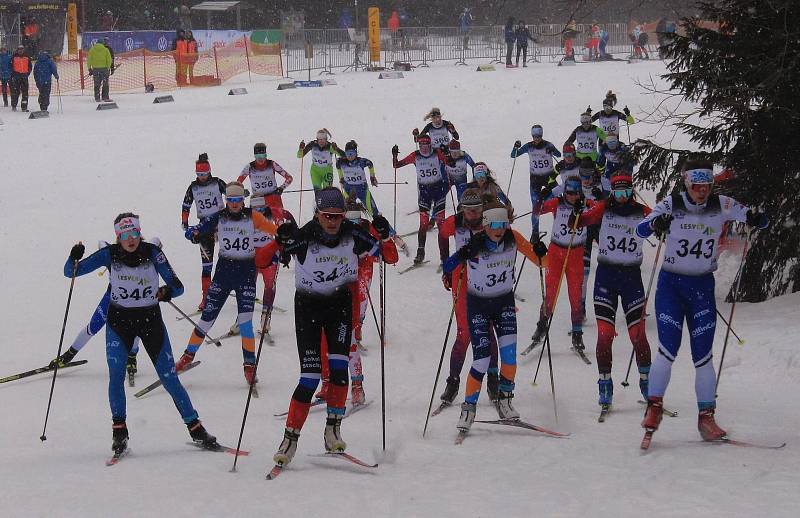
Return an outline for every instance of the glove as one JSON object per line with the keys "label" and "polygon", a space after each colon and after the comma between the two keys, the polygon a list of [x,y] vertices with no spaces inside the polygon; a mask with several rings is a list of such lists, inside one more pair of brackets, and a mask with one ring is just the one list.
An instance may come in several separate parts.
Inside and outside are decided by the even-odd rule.
{"label": "glove", "polygon": [[458,251],[459,256],[463,261],[467,261],[476,256],[480,251],[484,243],[485,235],[482,231],[473,235],[468,243]]}
{"label": "glove", "polygon": [[188,223],[186,222],[182,222],[181,225],[182,229],[184,232],[185,233],[188,229]]}
{"label": "glove", "polygon": [[90,67],[88,71],[89,75],[93,75],[93,69],[91,68]]}
{"label": "glove", "polygon": [[373,217],[372,225],[378,233],[382,239],[387,239],[390,235],[390,225],[388,221],[384,216],[378,214]]}
{"label": "glove", "polygon": [[541,188],[539,199],[542,200],[548,197],[552,194],[553,186],[548,184]]}
{"label": "glove", "polygon": [[336,143],[335,142],[331,142],[330,144],[333,151],[338,151],[338,147]]}
{"label": "glove", "polygon": [[396,145],[394,145],[391,150],[393,157],[397,157],[399,154],[399,147]]}
{"label": "glove", "polygon": [[195,353],[191,353],[187,349],[183,354],[179,360],[175,365],[176,372],[180,372],[184,370],[193,360],[195,356]]}
{"label": "glove", "polygon": [[520,140],[516,140],[513,146],[516,149],[520,148],[521,146],[522,145]]}
{"label": "glove", "polygon": [[280,186],[275,189],[274,194],[281,196],[285,189],[285,185],[281,186]]}
{"label": "glove", "polygon": [[457,131],[456,131],[451,124],[449,128],[452,135],[455,140],[459,140],[459,135]]}
{"label": "glove", "polygon": [[187,227],[184,233],[185,238],[193,243],[198,243],[199,239],[199,232],[193,227]]}
{"label": "glove", "polygon": [[667,232],[670,228],[671,222],[674,218],[671,214],[662,214],[650,221],[650,226],[656,234],[659,237]]}
{"label": "glove", "polygon": [[748,226],[750,226],[754,228],[763,229],[767,227],[769,223],[769,221],[766,215],[752,210],[748,210],[746,222]]}
{"label": "glove", "polygon": [[419,131],[416,127],[412,130],[412,134],[415,142],[416,142],[419,135]]}
{"label": "glove", "polygon": [[593,197],[598,200],[602,198],[603,194],[603,192],[600,188],[596,187],[593,187],[591,192]]}
{"label": "glove", "polygon": [[57,367],[61,368],[65,366],[72,361],[75,356],[77,355],[78,351],[71,347],[69,349],[53,360],[52,360],[48,366],[51,370]]}
{"label": "glove", "polygon": [[452,285],[452,272],[448,273],[443,273],[442,277],[442,281],[443,285],[446,290],[451,291]]}
{"label": "glove", "polygon": [[583,198],[580,198],[574,202],[573,207],[573,214],[577,214],[576,215],[580,214],[583,210],[585,206]]}
{"label": "glove", "polygon": [[85,247],[82,243],[78,243],[71,248],[70,254],[70,258],[74,261],[79,261],[83,256],[85,252]]}
{"label": "glove", "polygon": [[592,114],[592,112],[591,105],[588,105],[587,108],[586,113],[590,115]]}
{"label": "glove", "polygon": [[370,182],[373,187],[376,187],[380,184],[375,176],[371,176],[370,178]]}
{"label": "glove", "polygon": [[173,293],[172,287],[168,285],[164,285],[159,288],[156,294],[156,298],[161,302],[171,302]]}
{"label": "glove", "polygon": [[623,109],[623,113],[627,116],[630,116],[630,111],[628,107],[626,105]]}
{"label": "glove", "polygon": [[290,259],[290,255],[295,254],[300,251],[304,243],[304,239],[300,231],[295,222],[291,221],[282,224],[278,227],[275,241],[283,247],[284,254],[282,258],[287,262],[283,264],[287,264]]}
{"label": "glove", "polygon": [[249,197],[250,196],[250,192],[246,187],[244,190],[244,195],[245,197]]}
{"label": "glove", "polygon": [[445,155],[448,155],[449,153],[449,148],[447,144],[441,144],[439,147],[440,151]]}
{"label": "glove", "polygon": [[545,257],[548,251],[547,245],[545,245],[541,240],[533,243],[533,250],[536,255],[541,259]]}
{"label": "glove", "polygon": [[300,151],[304,151],[305,147],[305,142],[301,140],[299,144],[299,149]]}

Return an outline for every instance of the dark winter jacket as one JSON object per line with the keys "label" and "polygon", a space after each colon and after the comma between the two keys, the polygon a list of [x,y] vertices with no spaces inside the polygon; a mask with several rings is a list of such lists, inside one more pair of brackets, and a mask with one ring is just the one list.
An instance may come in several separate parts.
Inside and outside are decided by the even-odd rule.
{"label": "dark winter jacket", "polygon": [[505,24],[504,31],[505,41],[507,44],[511,44],[515,43],[516,39],[516,32],[514,27],[513,22]]}
{"label": "dark winter jacket", "polygon": [[526,26],[518,26],[515,32],[516,44],[521,47],[528,47],[528,40],[536,42],[536,41],[532,36],[529,30]]}
{"label": "dark winter jacket", "polygon": [[11,53],[7,51],[0,54],[0,79],[8,80],[11,76]]}
{"label": "dark winter jacket", "polygon": [[33,73],[35,82],[38,85],[48,84],[52,82],[53,75],[58,81],[59,77],[56,64],[46,52],[39,53],[39,55],[33,69]]}

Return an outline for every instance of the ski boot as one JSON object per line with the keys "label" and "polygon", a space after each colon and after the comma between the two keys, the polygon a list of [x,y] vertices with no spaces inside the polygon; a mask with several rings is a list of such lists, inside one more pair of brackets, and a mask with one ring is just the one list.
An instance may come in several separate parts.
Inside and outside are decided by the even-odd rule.
{"label": "ski boot", "polygon": [[513,392],[508,392],[500,390],[496,406],[500,420],[518,420],[520,416],[519,412],[514,408],[511,401],[513,398]]}
{"label": "ski boot", "polygon": [[276,465],[285,466],[291,462],[296,452],[300,429],[294,428],[285,428],[284,437],[276,453],[274,454],[273,459]]}
{"label": "ski boot", "polygon": [[71,362],[76,355],[77,355],[78,351],[71,347],[55,359],[51,361],[48,367],[53,370],[57,366],[61,368]]}
{"label": "ski boot", "polygon": [[641,426],[646,429],[654,431],[657,430],[662,419],[663,415],[663,397],[653,396],[648,398],[648,402],[643,421],[642,421]]}
{"label": "ski boot", "polygon": [[351,379],[351,403],[353,407],[365,404],[365,393],[363,389],[363,375],[360,379]]}
{"label": "ski boot", "polygon": [[326,400],[327,398],[328,389],[329,383],[328,379],[323,378],[321,387],[320,387],[319,391],[315,394],[314,398],[318,400]]}
{"label": "ski boot", "polygon": [[215,451],[221,449],[221,447],[217,442],[215,437],[209,434],[202,424],[199,419],[195,419],[186,425],[193,441],[198,444],[204,449]]}
{"label": "ski boot", "polygon": [[180,372],[184,370],[187,366],[193,362],[195,354],[190,352],[187,349],[182,355],[179,360],[175,365],[176,372]]}
{"label": "ski boot", "polygon": [[236,322],[230,326],[229,331],[229,335],[239,335],[240,333],[240,329],[238,321]]}
{"label": "ski boot", "polygon": [[649,383],[649,373],[650,367],[639,367],[640,378],[639,383],[640,391],[645,401],[647,401],[648,397]]}
{"label": "ski boot", "polygon": [[572,331],[572,347],[577,351],[582,352],[586,349],[582,339],[583,335],[583,331]]}
{"label": "ski boot", "polygon": [[487,373],[487,394],[491,402],[496,403],[499,397],[499,374],[496,372],[491,372],[491,371]]}
{"label": "ski boot", "polygon": [[598,380],[599,398],[598,402],[602,407],[606,408],[610,407],[612,403],[613,393],[613,382],[610,375],[600,375],[603,376],[609,376],[607,377],[602,377]]}
{"label": "ski boot", "polygon": [[532,344],[536,344],[534,345],[537,346],[541,344],[545,338],[547,329],[547,320],[538,320],[535,332],[532,337]]}
{"label": "ski boot", "polygon": [[472,403],[464,402],[461,406],[461,414],[457,425],[457,429],[463,432],[468,432],[470,429],[475,419],[476,415],[476,404]]}
{"label": "ski boot", "polygon": [[120,456],[127,448],[128,440],[129,436],[125,421],[115,419],[112,426],[112,449],[115,455]]}
{"label": "ski boot", "polygon": [[127,358],[126,365],[126,369],[129,377],[131,377],[138,372],[137,367],[137,358],[136,354],[129,354]]}
{"label": "ski boot", "polygon": [[699,411],[698,422],[698,429],[704,441],[713,441],[718,440],[726,436],[727,432],[719,427],[715,421],[714,415],[715,413],[715,408],[707,408]]}
{"label": "ski boot", "polygon": [[255,385],[258,381],[256,374],[256,367],[254,363],[244,362],[243,367],[244,377],[248,385]]}
{"label": "ski boot", "polygon": [[324,434],[324,445],[327,452],[339,453],[344,451],[346,447],[346,442],[341,437],[340,430],[341,422],[344,416],[340,414],[335,414],[331,412],[328,412]]}
{"label": "ski boot", "polygon": [[418,247],[417,253],[413,261],[414,266],[415,265],[419,265],[424,261],[425,255],[425,248],[423,247]]}
{"label": "ski boot", "polygon": [[452,404],[456,396],[459,389],[460,379],[457,377],[448,377],[446,381],[446,386],[443,393],[441,394],[440,399],[443,403]]}

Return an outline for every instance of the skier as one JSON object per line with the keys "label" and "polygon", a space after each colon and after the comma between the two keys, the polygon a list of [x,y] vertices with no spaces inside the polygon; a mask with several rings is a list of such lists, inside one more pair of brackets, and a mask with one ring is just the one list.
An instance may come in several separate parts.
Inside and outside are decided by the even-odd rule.
{"label": "skier", "polygon": [[[529,159],[530,187],[530,194],[532,206],[536,206],[537,202],[543,198],[542,191],[548,183],[553,171],[554,157],[559,159],[562,155],[552,143],[543,139],[543,129],[541,125],[537,124],[532,126],[531,131],[532,140],[523,145],[519,140],[515,142],[511,152],[511,158],[515,159],[527,152]],[[537,214],[535,210],[531,214],[532,231],[530,240],[535,243],[539,238],[539,219]]]}
{"label": "skier", "polygon": [[469,154],[462,150],[459,140],[453,139],[448,144],[448,153],[445,157],[445,173],[451,186],[456,186],[457,200],[460,201],[468,183],[467,166],[474,170],[475,162]]}
{"label": "skier", "polygon": [[430,120],[420,133],[416,128],[411,132],[416,143],[419,137],[426,135],[430,137],[433,147],[442,150],[445,154],[447,151],[447,145],[451,139],[459,140],[459,135],[452,122],[443,119],[441,111],[438,107],[433,107],[423,120]]}
{"label": "skier", "polygon": [[258,231],[274,235],[277,227],[260,213],[244,207],[244,188],[240,182],[229,182],[225,190],[226,203],[225,208],[186,230],[185,237],[194,243],[206,236],[212,236],[216,233],[220,245],[216,270],[208,290],[208,297],[199,322],[189,338],[187,348],[175,366],[178,371],[185,369],[193,360],[206,335],[213,325],[231,291],[235,291],[238,311],[237,322],[241,334],[244,378],[250,386],[257,383],[255,372],[255,344],[252,319],[256,289],[256,272],[255,255],[259,240]]}
{"label": "skier", "polygon": [[[201,221],[215,214],[223,209],[223,196],[226,186],[225,182],[220,178],[212,176],[211,167],[206,153],[201,153],[195,165],[196,175],[196,180],[190,183],[183,200],[181,216],[181,225],[185,233],[189,226],[189,218],[191,207],[194,202],[197,217]],[[202,299],[198,306],[198,313],[204,309],[208,290],[211,283],[215,243],[214,234],[200,238],[197,242],[200,250],[202,268],[201,277]]]}
{"label": "skier", "polygon": [[[433,148],[430,135],[419,135],[418,141],[419,149],[412,152],[402,160],[398,160],[399,150],[397,145],[392,146],[393,167],[397,169],[410,164],[415,164],[417,179],[419,216],[418,247],[414,262],[415,266],[424,262],[427,232],[431,226],[430,214],[433,213],[435,222],[441,227],[444,217],[447,193],[450,188],[445,172],[444,165],[446,160],[441,150]],[[447,241],[442,235],[440,230],[438,237],[441,261],[447,258],[444,252]]]}
{"label": "skier", "polygon": [[598,169],[602,169],[604,179],[610,179],[626,158],[628,154],[628,147],[621,143],[616,133],[610,132],[605,142],[600,145],[597,163]]}
{"label": "skier", "polygon": [[[460,383],[460,376],[470,342],[470,330],[467,317],[467,276],[463,266],[459,264],[452,273],[442,273],[442,281],[446,290],[451,291],[455,305],[456,335],[450,355],[450,369],[445,388],[440,398],[443,404],[450,405],[456,397]],[[454,237],[455,242],[456,251],[467,245],[473,235],[483,230],[483,200],[479,189],[471,188],[465,190],[459,205],[460,211],[444,220],[441,230],[446,238]],[[499,371],[497,365],[497,344],[493,330],[490,334],[491,344],[487,383],[487,392],[492,402],[496,401],[499,381]]]}
{"label": "skier", "polygon": [[[281,194],[293,182],[293,177],[276,162],[267,158],[266,144],[258,142],[254,146],[254,160],[246,165],[237,179],[238,183],[244,183],[245,178],[249,177],[252,190],[251,199],[257,197],[263,197],[267,206],[283,209]],[[284,180],[283,184],[278,187],[276,174],[282,176]]]}
{"label": "skier", "polygon": [[513,218],[513,208],[510,201],[496,181],[492,172],[484,162],[477,162],[473,171],[474,181],[467,184],[467,188],[476,188],[481,194],[485,203],[488,201],[501,203],[508,208]]}
{"label": "skier", "polygon": [[606,141],[607,135],[604,130],[591,123],[591,116],[589,112],[584,112],[580,117],[581,125],[574,129],[564,144],[574,144],[577,149],[576,158],[582,158],[586,156],[591,157],[593,161],[597,162],[598,152],[598,142]]}
{"label": "skier", "polygon": [[[109,369],[109,400],[112,417],[112,448],[116,457],[122,456],[127,448],[129,435],[126,423],[126,404],[124,383],[127,357],[130,353],[135,338],[139,337],[153,363],[162,384],[171,396],[185,423],[193,440],[206,449],[219,449],[216,439],[208,433],[201,423],[187,393],[176,375],[169,338],[158,303],[167,302],[183,293],[183,286],[172,269],[166,257],[158,247],[142,240],[139,217],[131,213],[122,213],[115,218],[114,227],[117,243],[105,247],[81,261],[86,247],[81,243],[74,245],[64,267],[64,276],[81,276],[103,267],[108,268],[110,277],[110,300],[106,333],[106,352]],[[158,287],[159,276],[165,281],[165,285]]]}
{"label": "skier", "polygon": [[317,132],[315,140],[307,144],[303,141],[300,142],[298,151],[297,158],[301,158],[311,152],[312,156],[312,163],[310,169],[312,184],[315,194],[323,188],[332,186],[333,182],[333,169],[336,159],[340,157],[344,157],[344,153],[339,149],[335,142],[330,142],[331,132],[325,128],[322,128]]}
{"label": "skier", "polygon": [[571,308],[572,336],[572,346],[578,353],[584,350],[582,325],[584,314],[581,302],[581,293],[583,277],[582,260],[586,231],[582,226],[573,230],[569,223],[571,213],[581,214],[584,206],[582,185],[579,177],[573,176],[567,178],[563,185],[563,194],[541,203],[540,214],[554,213],[550,244],[547,248],[548,263],[545,274],[546,295],[540,311],[540,316],[532,342],[538,345],[545,337],[549,318],[553,313],[556,290],[561,281],[560,276],[566,260],[565,272],[568,296]]}
{"label": "skier", "polygon": [[470,238],[469,242],[446,260],[444,267],[445,273],[452,273],[458,265],[466,264],[467,276],[467,309],[471,340],[473,347],[473,362],[466,385],[465,398],[457,427],[463,435],[468,431],[475,419],[477,402],[483,379],[490,361],[489,327],[493,327],[497,335],[500,363],[499,391],[496,407],[500,419],[518,420],[520,416],[512,404],[516,367],[516,339],[517,327],[515,303],[513,294],[515,259],[518,251],[537,265],[540,261],[529,241],[510,228],[509,209],[498,202],[484,204],[483,219],[484,232],[477,233]]}
{"label": "skier", "polygon": [[616,96],[610,90],[602,102],[602,110],[594,113],[591,117],[591,122],[597,122],[599,126],[607,135],[614,134],[618,136],[620,132],[619,121],[624,121],[629,125],[636,123],[630,112],[629,108],[625,106],[622,112],[614,109],[614,105],[616,101]]}
{"label": "skier", "polygon": [[389,235],[388,221],[380,215],[375,216],[373,224],[381,237],[380,242],[345,219],[345,200],[340,190],[326,187],[318,192],[316,198],[317,213],[313,219],[301,228],[291,222],[285,223],[279,227],[275,242],[263,250],[266,257],[280,246],[283,264],[288,266],[291,256],[295,257],[295,325],[301,373],[299,382],[292,396],[283,440],[273,458],[276,465],[284,466],[290,463],[296,451],[299,434],[308,415],[311,401],[320,378],[320,341],[322,332],[326,337],[329,350],[328,358],[331,384],[327,397],[327,417],[324,437],[325,451],[342,452],[347,446],[340,433],[340,427],[345,411],[349,342],[351,335],[353,300],[349,285],[358,278],[358,259],[364,255],[380,255],[389,265],[397,262],[397,250]]}
{"label": "skier", "polygon": [[621,299],[629,334],[635,352],[640,379],[639,384],[644,400],[648,398],[648,376],[650,369],[650,350],[643,319],[646,303],[640,268],[643,260],[642,238],[635,235],[634,230],[640,221],[650,213],[650,209],[634,200],[633,193],[633,182],[630,170],[627,166],[611,179],[611,195],[584,213],[578,222],[579,227],[599,225],[599,250],[593,295],[598,331],[596,353],[599,375],[598,385],[599,393],[599,404],[606,410],[611,406],[613,394],[612,369],[612,343],[616,335],[615,322],[618,299]]}
{"label": "skier", "polygon": [[367,184],[365,169],[369,169],[370,183],[373,187],[378,187],[378,181],[375,175],[374,165],[371,160],[358,156],[358,149],[356,141],[352,140],[345,145],[345,156],[337,159],[336,164],[339,180],[347,200],[360,200],[370,217],[380,213]]}
{"label": "skier", "polygon": [[[715,421],[716,396],[715,392],[716,376],[712,360],[712,347],[716,324],[716,304],[713,273],[717,268],[718,242],[724,223],[728,221],[746,222],[750,227],[765,229],[769,222],[765,215],[744,206],[727,196],[712,194],[713,180],[713,164],[702,160],[688,160],[683,167],[684,189],[665,197],[637,227],[637,235],[645,239],[655,232],[666,235],[664,258],[659,275],[655,300],[659,340],[659,349],[650,371],[647,407],[642,425],[649,433],[657,430],[662,417],[663,399],[669,380],[672,366],[680,346],[683,323],[685,319],[689,332],[692,357],[695,368],[695,388],[699,411],[698,428],[703,440],[710,441],[722,438],[727,434]],[[675,227],[670,227],[673,219],[677,220]]]}

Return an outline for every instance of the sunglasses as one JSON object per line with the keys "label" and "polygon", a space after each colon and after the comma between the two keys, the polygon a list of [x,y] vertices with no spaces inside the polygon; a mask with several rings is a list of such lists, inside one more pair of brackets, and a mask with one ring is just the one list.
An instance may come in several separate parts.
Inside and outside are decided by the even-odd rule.
{"label": "sunglasses", "polygon": [[487,227],[494,230],[504,229],[508,228],[510,224],[508,222],[498,221],[494,221],[488,223]]}
{"label": "sunglasses", "polygon": [[710,189],[711,185],[711,184],[700,183],[696,183],[691,185],[691,190],[694,192],[700,192],[704,190]]}
{"label": "sunglasses", "polygon": [[575,154],[570,152],[564,152],[563,155],[564,158],[575,158]]}
{"label": "sunglasses", "polygon": [[209,172],[197,172],[196,175],[198,178],[210,176],[211,173]]}
{"label": "sunglasses", "polygon": [[345,216],[345,214],[343,213],[336,213],[324,212],[320,211],[319,213],[325,220],[330,222],[334,222],[342,220]]}
{"label": "sunglasses", "polygon": [[543,134],[543,132],[532,132],[532,138],[542,138]]}
{"label": "sunglasses", "polygon": [[267,158],[267,154],[265,153],[257,153],[253,156],[258,160],[266,160]]}
{"label": "sunglasses", "polygon": [[628,188],[624,189],[613,189],[612,192],[614,196],[619,198],[624,197],[630,198],[632,194],[633,190],[632,188]]}
{"label": "sunglasses", "polygon": [[345,153],[347,158],[355,158],[357,155],[357,151],[346,151],[346,153]]}
{"label": "sunglasses", "polygon": [[125,231],[127,232],[122,232],[119,236],[119,240],[123,241],[126,240],[133,238],[134,239],[138,238],[141,236],[140,232],[136,231]]}
{"label": "sunglasses", "polygon": [[234,203],[241,203],[245,200],[243,196],[227,196],[226,198],[227,202]]}

